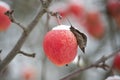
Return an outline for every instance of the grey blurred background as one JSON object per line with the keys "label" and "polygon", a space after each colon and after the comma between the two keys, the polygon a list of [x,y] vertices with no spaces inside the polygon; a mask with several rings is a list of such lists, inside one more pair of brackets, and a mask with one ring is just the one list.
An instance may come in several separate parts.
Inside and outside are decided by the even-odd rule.
{"label": "grey blurred background", "polygon": [[[35,52],[36,53],[36,57],[34,58],[27,57],[20,54],[17,55],[8,66],[6,72],[4,76],[0,77],[0,80],[27,80],[25,79],[24,78],[25,72],[23,71],[33,71],[34,75],[33,76],[34,78],[30,80],[58,80],[62,78],[69,73],[80,67],[78,67],[73,61],[67,68],[66,66],[60,67],[55,66],[55,65],[48,60],[44,54],[43,48],[42,47],[42,43],[44,36],[48,30],[47,29],[46,24],[47,16],[45,13],[44,15],[36,27],[32,32],[29,37],[28,37],[21,50],[25,51],[26,52],[31,53]],[[107,55],[111,53],[115,50],[113,48],[111,45],[111,41],[109,38],[109,33],[110,33],[108,24],[106,20],[106,18],[104,14],[104,6],[106,5],[101,3],[97,0],[78,0],[78,2],[89,10],[92,10],[96,8],[96,9],[101,11],[102,15],[102,18],[105,25],[106,30],[106,34],[104,38],[100,40],[97,40],[90,36],[83,27],[79,27],[79,29],[87,35],[88,39],[88,41],[86,49],[86,53],[85,55],[83,54],[82,53],[80,49],[78,49],[78,54],[80,54],[82,56],[83,60],[83,62],[81,62],[81,67],[82,67],[95,62],[97,60],[104,55]],[[38,11],[41,6],[41,4],[39,0],[2,0],[9,4],[14,11],[15,11],[15,17],[17,21],[18,21],[25,26],[27,26],[34,18]],[[22,32],[22,30],[16,24],[12,23],[10,28],[6,31],[4,32],[0,32],[0,49],[2,49],[2,53],[0,55],[3,60],[8,53],[9,53],[16,43],[20,37]],[[94,68],[81,72],[79,76],[72,79],[70,80],[104,80],[104,78],[106,75],[108,71],[103,71],[105,70],[97,68]],[[61,8],[61,5],[65,6],[68,5],[69,0],[53,0],[52,4],[50,6],[49,10],[53,11],[57,9],[57,8]],[[57,23],[54,17],[51,17],[50,20],[49,28],[51,29],[53,27],[57,25]],[[70,17],[69,18],[71,22],[74,26],[80,26],[75,20]],[[119,36],[117,37],[117,41],[118,47],[120,44],[120,39],[119,35],[120,31],[118,31],[116,36]],[[107,62],[110,66],[112,63],[112,58],[107,61]],[[63,22],[61,23],[66,24],[71,25],[67,22],[69,21],[64,20],[66,21]]]}

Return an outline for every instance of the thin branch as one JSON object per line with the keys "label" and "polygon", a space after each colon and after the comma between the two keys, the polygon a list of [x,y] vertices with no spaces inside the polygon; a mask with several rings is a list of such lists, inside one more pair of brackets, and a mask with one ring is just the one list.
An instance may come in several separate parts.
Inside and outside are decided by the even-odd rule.
{"label": "thin branch", "polygon": [[2,50],[2,48],[0,51],[1,54]]}
{"label": "thin branch", "polygon": [[114,75],[113,66],[111,67],[110,68],[106,73],[102,80],[105,80],[107,77],[112,76]]}
{"label": "thin branch", "polygon": [[74,77],[79,75],[80,73],[81,72],[94,67],[98,66],[99,64],[104,62],[115,55],[119,52],[120,52],[120,49],[116,51],[109,55],[105,57],[103,57],[96,61],[95,63],[83,68],[78,69],[71,73],[65,77],[59,80],[69,80]]}
{"label": "thin branch", "polygon": [[16,52],[20,51],[20,50],[27,38],[31,32],[35,27],[39,21],[39,20],[43,15],[46,11],[45,12],[45,7],[47,9],[52,1],[53,0],[48,0],[47,2],[46,0],[46,5],[44,8],[43,6],[41,10],[40,8],[40,10],[32,22],[28,25],[27,30],[27,35],[26,32],[23,32],[20,38],[14,47],[10,52],[0,64],[0,72],[2,72],[2,71],[12,60],[18,53]]}
{"label": "thin branch", "polygon": [[25,56],[34,58],[36,54],[35,53],[31,53],[31,54],[23,52],[24,51],[20,51],[17,53],[21,54]]}
{"label": "thin branch", "polygon": [[22,31],[26,31],[26,28],[20,23],[15,19],[14,14],[14,10],[10,10],[12,11],[8,11],[4,14],[6,15],[10,18],[11,22],[15,23],[16,24],[22,29],[24,30]]}
{"label": "thin branch", "polygon": [[0,51],[0,63],[2,61],[1,58],[2,48]]}
{"label": "thin branch", "polygon": [[60,26],[62,17],[59,12],[54,12],[46,10],[49,15],[50,13],[50,15],[55,17],[57,21],[58,25],[59,24]]}

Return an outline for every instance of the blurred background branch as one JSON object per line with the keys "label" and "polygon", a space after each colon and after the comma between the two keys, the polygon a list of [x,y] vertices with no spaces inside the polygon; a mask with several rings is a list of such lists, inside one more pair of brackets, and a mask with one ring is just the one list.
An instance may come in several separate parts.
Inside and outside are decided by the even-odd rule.
{"label": "blurred background branch", "polygon": [[[92,64],[88,66],[81,69],[81,68],[74,71],[67,76],[59,80],[69,80],[74,77],[80,74],[80,72],[81,72],[94,67],[96,68],[97,67],[98,68],[103,68],[103,69],[107,66],[105,65],[104,64],[106,61],[107,60],[112,57],[115,56],[119,51],[120,53],[120,49],[116,51],[105,57],[105,56],[102,57],[98,60]],[[100,63],[103,63],[103,65],[102,67],[100,65]]]}
{"label": "blurred background branch", "polygon": [[[47,9],[52,0],[48,0],[50,1],[46,1],[46,6],[41,9],[40,10],[36,17],[34,19],[28,26],[26,31],[28,32],[23,32],[22,35],[18,41],[15,46],[6,57],[0,64],[0,72],[6,67],[17,54],[17,53],[21,48],[27,38],[32,30],[33,30],[39,21],[39,20],[43,15],[46,11],[45,12],[44,8]],[[43,5],[44,5],[44,4],[43,3]],[[26,35],[26,33],[27,33],[27,34]]]}
{"label": "blurred background branch", "polygon": [[[4,32],[0,32],[0,48],[2,51],[2,53],[0,49],[0,59],[1,59],[0,66],[0,73],[1,71],[0,79],[7,80],[23,80],[28,79],[32,76],[31,80],[86,80],[105,80],[108,76],[116,74],[118,75],[120,74],[116,68],[115,70],[113,65],[114,57],[116,57],[116,54],[119,54],[120,44],[120,31],[119,26],[114,17],[110,15],[107,11],[108,10],[107,6],[109,0],[100,0],[102,1],[94,0],[40,0],[1,0],[10,4],[13,11],[15,12],[11,14],[9,12],[7,13],[9,17],[14,21],[11,22],[13,22],[11,26],[8,30]],[[56,14],[54,14],[54,12],[58,12],[62,17],[60,20],[61,23],[65,25],[70,25],[66,19],[67,18],[69,18],[71,22],[70,21],[71,24],[82,32],[86,34],[88,38],[88,42],[86,48],[86,53],[84,56],[79,48],[77,54],[80,55],[80,60],[77,56],[74,61],[70,63],[66,68],[66,66],[58,67],[53,64],[49,61],[44,53],[43,48],[43,39],[46,33],[47,32],[54,27],[54,26],[59,25],[56,18]],[[29,52],[35,52],[36,57],[32,59],[28,57],[25,57],[21,55],[17,55],[19,51],[21,51],[22,49],[22,54],[33,57],[35,55],[33,54],[29,54]],[[35,79],[32,79],[34,75]],[[112,1],[116,1],[118,0],[114,0]],[[18,26],[20,27],[15,27]]]}

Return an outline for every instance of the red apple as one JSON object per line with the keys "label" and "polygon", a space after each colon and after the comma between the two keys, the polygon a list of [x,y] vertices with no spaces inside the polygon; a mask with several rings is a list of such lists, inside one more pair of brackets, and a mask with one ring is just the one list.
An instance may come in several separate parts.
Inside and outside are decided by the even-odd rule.
{"label": "red apple", "polygon": [[97,12],[89,12],[86,14],[85,21],[84,25],[86,29],[90,35],[97,39],[101,39],[104,35],[105,31],[102,21],[101,23],[100,14]]}
{"label": "red apple", "polygon": [[35,67],[27,66],[28,67],[25,66],[22,71],[22,75],[24,79],[25,80],[35,80],[36,72],[34,68]]}
{"label": "red apple", "polygon": [[43,42],[43,48],[46,55],[54,64],[58,66],[62,66],[68,64],[72,61],[73,61],[76,55],[77,51],[77,47],[78,47],[76,38],[73,33],[69,30],[70,26],[62,25],[60,25],[54,28],[52,29],[54,30],[49,31],[45,36]]}
{"label": "red apple", "polygon": [[11,22],[8,16],[6,14],[5,16],[5,11],[6,13],[9,9],[10,11],[10,9],[9,5],[2,1],[0,1],[0,31],[4,31],[8,29],[10,26]]}
{"label": "red apple", "polygon": [[120,0],[108,0],[107,7],[107,9],[110,15],[114,17],[118,17],[116,16],[120,15]]}
{"label": "red apple", "polygon": [[120,29],[120,0],[108,0],[107,7],[107,9],[109,13],[113,18]]}
{"label": "red apple", "polygon": [[80,23],[83,19],[85,14],[85,10],[84,10],[83,6],[82,6],[79,4],[75,2],[72,3],[71,1],[70,3],[67,3],[69,4],[65,7],[61,9],[58,9],[57,12],[59,12],[62,17],[63,20],[69,16],[72,18],[76,19],[79,23],[80,20]]}
{"label": "red apple", "polygon": [[114,57],[113,64],[113,68],[119,70],[120,72],[120,52]]}
{"label": "red apple", "polygon": [[60,13],[63,18],[64,18],[69,15],[74,15],[72,16],[78,19],[76,20],[80,20],[84,15],[84,11],[85,12],[83,7],[81,5],[74,3],[69,3],[71,4],[67,4],[69,5],[62,10],[57,11]]}
{"label": "red apple", "polygon": [[81,5],[73,3],[74,4],[71,4],[67,7],[69,7],[69,12],[70,12],[77,18],[82,18],[84,14],[84,12],[85,12],[83,7]]}

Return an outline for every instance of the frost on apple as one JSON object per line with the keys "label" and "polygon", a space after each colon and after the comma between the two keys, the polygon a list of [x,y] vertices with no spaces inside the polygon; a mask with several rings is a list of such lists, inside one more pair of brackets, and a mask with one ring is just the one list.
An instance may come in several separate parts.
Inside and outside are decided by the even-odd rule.
{"label": "frost on apple", "polygon": [[46,55],[52,62],[58,66],[62,66],[68,64],[73,61],[77,53],[77,47],[78,49],[77,41],[74,35],[71,31],[66,29],[62,29],[61,27],[68,27],[70,26],[61,25],[54,28],[54,29],[50,31],[46,34],[44,39],[43,41],[43,45],[44,51]]}
{"label": "frost on apple", "polygon": [[[73,61],[77,54],[78,44],[79,46],[84,53],[84,49],[86,45],[86,39],[87,39],[85,35],[83,37],[83,33],[81,33],[77,30],[71,26],[64,25],[60,25],[54,28],[46,34],[44,39],[43,41],[43,45],[44,51],[46,55],[52,62],[58,66],[62,66],[70,63]],[[76,38],[77,37],[79,38]],[[81,41],[78,41],[79,40]]]}
{"label": "frost on apple", "polygon": [[120,80],[120,76],[116,75],[112,76],[110,76],[106,79],[104,80]]}

